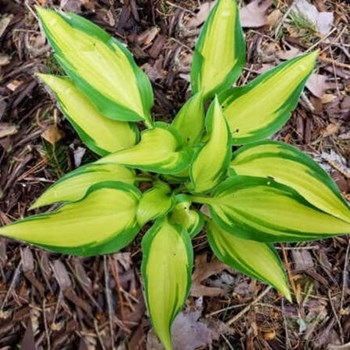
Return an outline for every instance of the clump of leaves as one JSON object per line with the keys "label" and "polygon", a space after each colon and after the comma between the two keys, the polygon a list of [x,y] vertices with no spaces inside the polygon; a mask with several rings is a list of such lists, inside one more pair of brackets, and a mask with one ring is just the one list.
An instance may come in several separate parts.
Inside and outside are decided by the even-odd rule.
{"label": "clump of leaves", "polygon": [[[242,71],[245,60],[245,45],[236,2],[232,0],[218,0],[201,31],[195,50],[191,74],[192,97],[186,102],[170,124],[153,121],[150,112],[153,102],[152,88],[147,76],[137,67],[131,54],[122,44],[90,22],[72,13],[62,14],[38,8],[42,26],[60,64],[68,76],[62,77],[40,74],[41,78],[54,93],[63,112],[87,146],[103,158],[67,174],[45,192],[31,207],[35,208],[59,202],[64,204],[56,211],[27,218],[1,228],[0,233],[60,253],[89,256],[114,252],[127,246],[147,222],[154,222],[143,238],[142,247],[143,253],[142,270],[149,313],[155,330],[166,349],[171,349],[171,324],[183,306],[190,290],[193,259],[192,238],[202,230],[206,230],[209,243],[215,255],[228,265],[248,275],[272,285],[291,301],[291,297],[284,269],[272,243],[318,239],[350,232],[350,210],[333,181],[309,156],[284,143],[265,140],[283,126],[296,106],[301,92],[314,67],[317,52],[299,56],[276,67],[242,87],[232,87]],[[142,193],[137,186],[142,182],[150,182],[150,188]],[[139,133],[136,122],[143,122],[147,129]],[[209,206],[209,215],[203,214],[199,209],[204,205]],[[244,146],[232,154],[232,145]],[[203,104],[211,100],[206,112]]]}

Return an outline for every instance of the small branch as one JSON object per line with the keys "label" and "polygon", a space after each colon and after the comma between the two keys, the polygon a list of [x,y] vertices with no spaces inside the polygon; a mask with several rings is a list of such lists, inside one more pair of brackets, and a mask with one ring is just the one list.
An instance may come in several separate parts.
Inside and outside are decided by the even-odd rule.
{"label": "small branch", "polygon": [[336,312],[334,304],[332,300],[331,290],[328,290],[328,294],[330,305],[331,303],[331,308],[335,318],[338,326],[339,328],[339,334],[341,343],[344,344],[344,335],[342,325],[339,318],[337,311]]}
{"label": "small branch", "polygon": [[258,297],[249,304],[241,311],[236,315],[228,321],[226,323],[227,326],[229,326],[235,322],[240,318],[246,313],[249,311],[252,306],[253,306],[263,298],[272,288],[271,286],[268,286]]}
{"label": "small branch", "polygon": [[349,260],[350,247],[350,243],[349,241],[347,247],[346,251],[344,264],[343,273],[343,281],[341,294],[340,309],[343,309],[344,299],[346,289],[347,291],[348,283],[347,284],[348,277],[348,270],[347,272]]}

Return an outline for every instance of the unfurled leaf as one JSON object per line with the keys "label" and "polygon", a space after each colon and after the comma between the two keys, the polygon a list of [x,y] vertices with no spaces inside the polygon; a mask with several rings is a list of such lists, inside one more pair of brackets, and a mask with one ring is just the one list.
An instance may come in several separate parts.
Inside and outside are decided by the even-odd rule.
{"label": "unfurled leaf", "polygon": [[99,160],[98,163],[116,163],[143,170],[166,174],[175,174],[183,171],[188,167],[191,156],[191,149],[183,148],[181,139],[173,129],[162,123],[157,123],[157,126],[151,129],[144,131],[141,136],[141,140],[138,144],[131,148],[114,153]]}
{"label": "unfurled leaf", "polygon": [[60,107],[63,113],[73,126],[85,144],[92,150],[100,155],[104,155],[133,146],[137,142],[138,136],[138,131],[136,127],[130,123],[113,120],[105,117],[90,101],[84,94],[77,89],[72,81],[68,78],[61,78],[51,75],[39,74],[40,79],[42,79],[49,88],[54,92]]}
{"label": "unfurled leaf", "polygon": [[350,212],[349,207],[343,198],[334,182],[326,172],[311,158],[304,153],[289,145],[280,142],[266,141],[242,147],[239,151],[235,152],[230,167],[235,174],[270,178],[294,189],[310,203],[321,210],[336,217],[345,221],[350,222]]}
{"label": "unfurled leaf", "polygon": [[236,81],[242,70],[245,60],[245,44],[242,30],[240,24],[236,0],[219,0],[212,10],[202,29],[195,48],[191,72],[191,84],[193,94],[201,92],[205,99],[212,97],[228,88]]}
{"label": "unfurled leaf", "polygon": [[0,228],[1,235],[31,243],[53,251],[68,254],[88,256],[114,252],[126,246],[133,240],[139,229],[136,218],[136,214],[140,193],[136,187],[118,182],[103,182],[90,187],[85,197],[80,201],[67,204],[55,211],[47,214],[39,214]]}
{"label": "unfurled leaf", "polygon": [[145,192],[143,194],[140,200],[137,212],[137,219],[140,226],[141,227],[147,222],[155,219],[162,215],[166,214],[171,208],[173,204],[173,198],[171,188],[164,182],[159,181],[154,183],[152,188]]}
{"label": "unfurled leaf", "polygon": [[270,244],[251,240],[243,239],[232,233],[228,232],[219,226],[212,220],[207,225],[207,235],[210,246],[216,256],[223,262],[229,266],[247,275],[262,281],[271,285],[278,290],[289,300],[291,300],[287,277],[281,261],[274,247]]}
{"label": "unfurled leaf", "polygon": [[269,179],[244,176],[234,176],[218,186],[211,197],[192,197],[192,200],[208,204],[213,218],[226,230],[243,238],[266,242],[277,242],[302,241],[316,239],[321,239],[335,235],[346,234],[350,232],[350,223],[346,222],[319,210],[307,202],[293,189]]}
{"label": "unfurled leaf", "polygon": [[209,140],[204,145],[196,154],[192,165],[190,171],[192,191],[198,193],[208,191],[215,187],[226,174],[231,155],[231,145],[230,132],[228,126],[217,99],[215,98],[208,111],[207,121],[206,125],[209,136]]}
{"label": "unfurled leaf", "polygon": [[198,211],[194,209],[191,209],[191,203],[186,196],[180,196],[176,197],[178,202],[173,208],[172,213],[170,217],[170,221],[175,224],[182,226],[186,229],[191,238],[195,237],[201,230],[204,223],[204,219],[202,214]]}
{"label": "unfurled leaf", "polygon": [[204,116],[205,118],[204,109],[202,94],[198,93],[189,99],[181,109],[175,118],[172,124],[175,129],[179,132],[183,139],[185,144],[191,145],[196,143],[200,140],[203,133],[204,125]]}
{"label": "unfurled leaf", "polygon": [[114,164],[110,164],[89,164],[81,167],[71,172],[64,176],[43,193],[36,202],[29,208],[32,209],[48,205],[59,202],[67,202],[78,201],[84,197],[91,186],[98,183],[108,181],[114,181],[123,182],[131,185],[135,183],[136,179],[134,172],[130,169]]}
{"label": "unfurled leaf", "polygon": [[57,60],[77,86],[92,102],[100,111],[104,115],[112,119],[127,121],[133,121],[144,120],[147,124],[151,124],[150,111],[153,104],[153,95],[150,83],[147,77],[135,63],[131,54],[123,45],[93,23],[73,13],[60,14],[51,10],[47,10],[36,7],[44,30],[50,44],[54,48]]}
{"label": "unfurled leaf", "polygon": [[220,101],[224,108],[224,112],[230,127],[234,144],[239,145],[261,140],[270,136],[281,128],[289,118],[291,113],[297,105],[299,97],[306,82],[314,67],[318,52],[316,51],[309,54],[303,55],[281,64],[275,68],[261,75],[246,86],[240,87],[234,87],[220,95]]}
{"label": "unfurled leaf", "polygon": [[172,349],[170,328],[175,317],[181,309],[189,293],[191,282],[191,277],[193,262],[193,253],[190,238],[186,230],[176,225],[171,224],[166,217],[158,220],[146,234],[142,242],[143,257],[142,264],[142,274],[145,284],[146,297],[148,308],[154,329],[167,350]]}

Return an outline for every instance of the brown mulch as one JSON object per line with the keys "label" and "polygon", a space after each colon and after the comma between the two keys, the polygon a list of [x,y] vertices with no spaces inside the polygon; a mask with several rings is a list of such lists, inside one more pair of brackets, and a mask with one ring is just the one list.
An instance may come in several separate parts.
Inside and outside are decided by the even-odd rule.
{"label": "brown mulch", "polygon": [[[188,94],[188,79],[191,54],[198,29],[185,27],[188,19],[196,15],[198,6],[205,1],[123,0],[54,0],[22,1],[0,0],[0,226],[30,214],[26,209],[46,188],[64,174],[76,168],[83,153],[82,163],[87,163],[97,158],[81,142],[36,77],[35,72],[60,72],[43,37],[32,9],[34,4],[59,7],[82,14],[126,43],[152,81],[155,95],[154,117],[170,121]],[[6,239],[0,238],[0,349],[92,349],[145,349],[157,349],[145,308],[139,269],[141,260],[140,239],[122,252],[107,256],[92,258],[80,258],[54,254]],[[349,236],[317,242],[279,246],[279,250],[287,268],[295,302],[290,304],[264,285],[224,267],[211,257],[204,235],[193,240],[197,255],[195,279],[196,293],[189,298],[186,309],[198,312],[202,330],[212,330],[213,349],[350,349]],[[316,72],[329,80],[322,95],[307,89],[290,121],[276,137],[300,148],[313,155],[336,181],[344,195],[350,198],[350,87],[350,6],[346,0],[313,0],[313,4],[321,11],[334,12],[335,31],[327,38],[321,37],[308,29],[298,28],[280,18],[276,23],[257,28],[246,28],[248,60],[240,84],[250,81],[257,73],[279,62],[278,52],[296,48],[303,52],[312,46],[322,49]],[[272,11],[286,12],[293,1],[277,0]],[[276,36],[275,29],[279,24],[282,30]]]}

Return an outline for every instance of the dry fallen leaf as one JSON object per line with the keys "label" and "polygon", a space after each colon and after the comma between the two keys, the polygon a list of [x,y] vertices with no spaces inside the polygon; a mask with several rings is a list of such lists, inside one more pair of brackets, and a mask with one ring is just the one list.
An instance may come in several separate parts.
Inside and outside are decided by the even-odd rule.
{"label": "dry fallen leaf", "polygon": [[[203,309],[203,299],[200,298],[196,300],[194,307],[189,310],[185,310],[179,313],[175,319],[171,329],[172,337],[172,341],[174,350],[194,350],[200,348],[211,348],[213,340],[218,340],[221,334],[233,334],[232,329],[219,320],[205,317],[201,320]],[[163,350],[164,348],[160,343],[153,330],[148,333],[146,346],[147,350]]]}
{"label": "dry fallen leaf", "polygon": [[326,128],[325,130],[321,131],[321,135],[324,137],[327,137],[338,133],[340,129],[341,124],[337,123],[333,124],[334,123],[330,123]]}
{"label": "dry fallen leaf", "polygon": [[296,0],[293,7],[292,12],[297,15],[302,17],[314,25],[317,31],[323,35],[327,35],[330,31],[332,27],[334,19],[334,14],[331,12],[319,12],[316,7],[306,0]]}
{"label": "dry fallen leaf", "polygon": [[63,135],[59,129],[58,128],[56,124],[54,124],[50,126],[41,134],[41,137],[45,139],[47,141],[52,145],[55,146],[56,143],[61,139],[62,139]]}
{"label": "dry fallen leaf", "polygon": [[212,276],[220,273],[224,270],[228,268],[226,265],[215,258],[211,261],[207,263],[207,254],[201,254],[195,258],[195,267],[194,272],[192,276],[192,284],[191,295],[196,297],[209,296],[213,297],[221,295],[226,292],[224,289],[215,287],[208,287],[202,284],[205,280]]}
{"label": "dry fallen leaf", "polygon": [[163,69],[163,64],[164,60],[163,56],[159,56],[159,57],[152,65],[147,62],[142,67],[144,71],[148,76],[152,82],[156,82],[155,81],[164,79],[165,75],[165,73]]}
{"label": "dry fallen leaf", "polygon": [[0,123],[0,138],[13,135],[17,133],[17,126],[13,124],[7,123],[3,122],[5,123]]}
{"label": "dry fallen leaf", "polygon": [[305,271],[311,269],[314,265],[312,257],[310,252],[306,250],[292,250],[292,257],[294,264],[294,269],[297,271]]}
{"label": "dry fallen leaf", "polygon": [[324,94],[321,99],[321,103],[323,104],[327,104],[332,102],[336,100],[337,98],[337,96],[333,94]]}
{"label": "dry fallen leaf", "polygon": [[283,13],[278,9],[276,9],[270,13],[267,17],[267,24],[268,24],[270,28],[272,28],[279,23],[279,22],[283,16]]}
{"label": "dry fallen leaf", "polygon": [[194,28],[198,27],[204,23],[208,16],[211,10],[215,4],[215,1],[210,1],[212,2],[206,2],[202,4],[199,8],[199,10],[196,15],[191,18],[186,24],[186,27],[189,28]]}
{"label": "dry fallen leaf", "polygon": [[60,4],[60,8],[66,10],[64,11],[68,11],[76,13],[81,13],[81,6],[82,4],[80,0],[61,0]]}
{"label": "dry fallen leaf", "polygon": [[147,46],[147,45],[151,44],[158,34],[160,30],[160,28],[158,27],[153,27],[146,30],[137,36],[137,37],[136,41],[138,45],[143,45]]}
{"label": "dry fallen leaf", "polygon": [[306,86],[313,95],[319,98],[322,98],[326,92],[326,91],[330,89],[334,89],[336,87],[335,83],[328,82],[329,78],[327,76],[319,74],[313,73],[308,80],[306,84]]}
{"label": "dry fallen leaf", "polygon": [[74,161],[75,167],[79,167],[81,165],[82,161],[83,158],[86,152],[86,148],[81,147],[77,147],[77,149],[75,149],[73,155],[74,157]]}
{"label": "dry fallen leaf", "polygon": [[197,310],[196,311],[182,312],[177,316],[172,327],[172,338],[174,346],[174,350],[194,350],[203,347],[207,347],[211,345],[214,339],[219,339],[220,334],[215,332],[213,329],[209,328],[207,324],[203,322],[199,321],[201,315],[201,311]]}
{"label": "dry fallen leaf", "polygon": [[253,28],[261,27],[268,24],[268,17],[266,14],[267,9],[272,5],[272,0],[254,0],[250,3],[244,7],[240,10],[240,18],[242,27]]}
{"label": "dry fallen leaf", "polygon": [[4,66],[10,63],[11,59],[12,58],[8,55],[2,54],[0,54],[0,67],[3,66]]}
{"label": "dry fallen leaf", "polygon": [[290,49],[286,51],[282,50],[278,50],[276,53],[276,55],[279,59],[284,60],[288,60],[294,58],[302,53],[298,48],[292,47]]}

